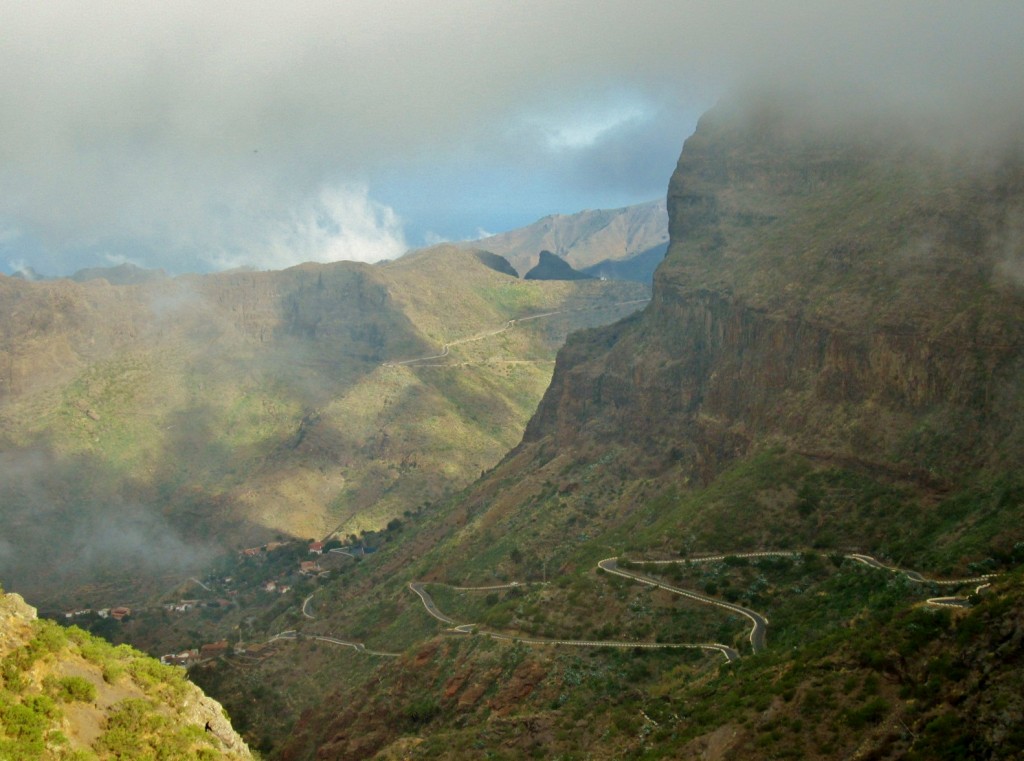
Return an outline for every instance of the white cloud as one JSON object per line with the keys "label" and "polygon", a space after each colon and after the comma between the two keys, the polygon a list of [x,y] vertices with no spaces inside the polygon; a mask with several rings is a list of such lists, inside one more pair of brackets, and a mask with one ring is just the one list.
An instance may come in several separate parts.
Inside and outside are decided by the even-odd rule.
{"label": "white cloud", "polygon": [[426,230],[423,235],[424,244],[427,246],[432,246],[444,243],[449,242],[450,238],[442,235],[432,230]]}
{"label": "white cloud", "polygon": [[27,262],[23,259],[13,259],[8,261],[8,267],[11,273],[20,273],[25,276],[30,276],[31,271]]}
{"label": "white cloud", "polygon": [[885,106],[925,102],[943,122],[963,120],[969,132],[990,120],[987,105],[1014,110],[1024,99],[1024,3],[967,3],[956,0],[843,0],[713,3],[697,0],[608,0],[585,6],[576,0],[524,0],[500,3],[475,0],[404,0],[398,4],[363,0],[296,0],[290,3],[82,0],[72,3],[0,1],[4,30],[0,53],[0,224],[22,232],[21,250],[4,254],[37,260],[45,252],[53,269],[71,272],[99,250],[118,251],[175,272],[209,265],[218,250],[223,261],[257,258],[266,264],[294,249],[307,258],[373,256],[402,238],[393,222],[358,195],[344,199],[342,213],[348,232],[331,235],[319,226],[314,208],[331,200],[303,201],[331,182],[363,182],[375,187],[411,168],[448,179],[403,202],[407,214],[419,213],[421,229],[449,230],[441,216],[457,208],[461,231],[494,224],[491,217],[466,220],[465,173],[503,180],[501,214],[538,196],[536,175],[545,172],[572,188],[581,208],[595,204],[593,188],[619,189],[625,203],[662,191],[691,121],[676,119],[737,85],[771,85],[801,81],[819,92],[856,86],[878,91]]}
{"label": "white cloud", "polygon": [[136,258],[130,257],[125,255],[113,253],[103,253],[103,259],[111,265],[116,266],[128,264],[140,267],[146,266]]}
{"label": "white cloud", "polygon": [[266,241],[254,244],[250,250],[218,254],[213,259],[213,265],[224,268],[250,266],[262,269],[278,269],[306,262],[331,262],[345,260],[371,263],[399,256],[408,249],[401,220],[392,208],[371,199],[366,186],[325,187],[314,199],[292,212],[289,218],[270,230]]}
{"label": "white cloud", "polygon": [[650,109],[636,103],[620,103],[610,105],[597,109],[592,108],[553,119],[549,117],[532,120],[541,133],[548,148],[554,150],[577,150],[591,147],[600,141],[602,137],[615,130],[628,124],[642,122],[650,118]]}

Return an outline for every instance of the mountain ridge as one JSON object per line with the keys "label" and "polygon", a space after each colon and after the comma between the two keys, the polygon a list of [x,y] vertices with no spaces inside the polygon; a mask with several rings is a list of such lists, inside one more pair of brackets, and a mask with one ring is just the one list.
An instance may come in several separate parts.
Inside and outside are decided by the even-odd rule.
{"label": "mountain ridge", "polygon": [[486,249],[505,257],[519,273],[524,273],[537,265],[540,250],[548,250],[561,257],[576,269],[581,270],[606,260],[615,261],[626,260],[667,242],[668,238],[666,209],[664,200],[659,199],[618,209],[600,210],[588,210],[566,215],[550,215],[522,228],[486,237],[464,245]]}
{"label": "mountain ridge", "polygon": [[[340,688],[332,701],[344,710],[307,710],[280,753],[284,759],[400,754],[415,758],[462,758],[483,751],[610,757],[745,758],[771,754],[808,758],[1011,758],[1022,739],[993,705],[1008,700],[1019,676],[1023,485],[1015,466],[1024,449],[1020,428],[1024,291],[1011,274],[1021,252],[1006,249],[1024,204],[1024,172],[1011,160],[968,166],[923,151],[904,156],[907,141],[882,129],[869,139],[805,128],[801,116],[756,109],[709,113],[685,146],[668,192],[672,239],[648,308],[614,324],[575,333],[559,352],[552,382],[519,444],[492,469],[345,583],[322,591],[323,626],[346,627],[407,656],[380,666],[362,686]],[[679,564],[658,578],[758,610],[770,622],[765,650],[751,653],[745,627],[592,570],[613,553],[639,564],[718,554],[718,564]],[[527,645],[535,639],[722,643],[743,655],[730,666],[645,651],[584,652],[564,646]],[[936,608],[912,579],[843,559],[862,552],[942,577],[998,573],[998,580],[961,591],[965,607]],[[510,643],[443,632],[405,585],[427,582],[443,615],[507,633]],[[395,619],[385,624],[361,599],[383,598]],[[792,553],[793,560],[746,558],[774,550]],[[504,591],[468,591],[512,581],[520,585]]]}
{"label": "mountain ridge", "polygon": [[[1019,280],[1024,168],[1014,156],[940,155],[886,123],[853,133],[809,110],[761,104],[713,109],[686,142],[668,192],[671,239],[649,306],[614,323],[575,332],[559,351],[550,384],[518,443],[472,481],[388,527],[366,553],[365,537],[341,537],[329,569],[309,580],[301,606],[281,601],[238,625],[256,645],[276,643],[255,660],[206,664],[193,673],[276,758],[461,758],[491,755],[633,758],[1013,758],[1024,744],[1018,721],[1024,647],[1021,594],[1024,421],[1024,291]],[[572,310],[572,297],[546,314],[526,284],[450,246],[387,264],[394,287],[383,292],[367,270],[359,304],[396,303],[421,343],[383,361],[380,372],[435,372],[494,360],[483,344],[517,339],[520,328]],[[236,328],[255,346],[275,339],[261,291],[272,280],[235,280],[227,301]],[[346,327],[315,298],[289,301],[293,340]],[[295,447],[328,463],[336,449],[315,444],[342,431],[340,413],[332,426],[304,418]],[[487,270],[488,286],[458,299],[444,274],[473,263]],[[267,550],[220,571],[263,579],[275,561]],[[486,303],[494,325],[448,322],[475,299]],[[381,334],[359,329],[366,362],[382,360]],[[308,266],[302,283],[315,295],[325,270]],[[376,457],[393,445],[378,436],[366,442]],[[366,406],[359,395],[345,399],[347,413]],[[492,389],[472,388],[476,400],[492,399]],[[430,312],[442,300],[451,315]],[[438,276],[418,280],[420,266]]]}
{"label": "mountain ridge", "polygon": [[[205,527],[216,526],[221,546],[261,544],[281,534],[308,538],[378,528],[463,484],[499,458],[513,444],[547,381],[555,349],[574,325],[594,323],[636,309],[646,290],[629,284],[524,283],[490,255],[446,246],[381,266],[352,263],[302,265],[279,272],[244,272],[192,275],[121,287],[101,279],[29,282],[0,278],[0,300],[8,317],[0,328],[0,465],[13,474],[2,488],[10,533],[1,548],[6,558],[38,557],[33,573],[18,572],[18,585],[33,582],[36,599],[46,586],[71,596],[68,585],[51,583],[50,575],[79,558],[101,566],[124,564],[159,570],[160,578],[183,561],[206,562],[212,550]],[[66,540],[79,551],[43,562],[52,521],[62,516]],[[409,363],[439,353],[444,345],[452,348],[444,361]]]}

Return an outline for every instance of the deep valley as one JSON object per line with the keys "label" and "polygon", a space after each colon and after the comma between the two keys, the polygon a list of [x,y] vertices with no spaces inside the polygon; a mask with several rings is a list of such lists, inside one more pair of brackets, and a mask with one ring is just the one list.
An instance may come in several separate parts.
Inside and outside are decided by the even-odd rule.
{"label": "deep valley", "polygon": [[[1024,523],[1024,248],[1024,167],[1019,146],[930,143],[897,122],[838,123],[808,103],[757,99],[715,106],[687,140],[667,192],[670,242],[652,282],[520,279],[492,254],[443,245],[379,265],[306,265],[281,272],[233,273],[127,286],[0,281],[6,315],[0,347],[5,586],[42,596],[54,612],[87,606],[74,622],[189,667],[188,678],[224,705],[245,742],[269,759],[728,759],[732,758],[1011,759],[1024,750]],[[133,611],[116,622],[92,609],[130,603]],[[568,241],[540,227],[519,238]]]}

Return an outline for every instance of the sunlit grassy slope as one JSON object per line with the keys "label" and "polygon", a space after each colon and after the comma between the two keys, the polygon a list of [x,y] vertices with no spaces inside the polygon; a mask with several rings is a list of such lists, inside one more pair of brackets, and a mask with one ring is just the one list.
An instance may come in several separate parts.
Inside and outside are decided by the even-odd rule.
{"label": "sunlit grassy slope", "polygon": [[[283,616],[275,624],[351,636],[403,655],[378,664],[366,681],[332,686],[320,709],[280,720],[273,731],[280,758],[707,758],[1015,759],[1021,753],[1022,563],[1021,395],[1024,299],[1016,248],[1024,187],[1019,155],[936,155],[888,124],[828,132],[829,116],[774,104],[710,114],[686,146],[669,190],[672,242],[654,281],[654,300],[641,315],[571,337],[522,442],[480,480],[388,536],[377,554],[343,568],[317,591],[317,620]],[[734,608],[709,605],[597,570],[611,556],[678,586],[759,611],[768,622],[766,645],[754,648],[749,621]],[[527,642],[535,638],[655,644],[715,641],[736,649],[740,659],[726,664],[720,654]],[[433,618],[407,584],[423,582],[450,622]],[[695,554],[724,556],[715,562],[650,566],[645,560],[682,560]],[[736,553],[785,549],[791,556],[742,558]],[[888,568],[858,562],[851,553],[875,554]],[[451,622],[479,625],[477,635],[450,631]],[[494,586],[515,581],[516,587],[471,591],[456,586]],[[927,600],[952,595],[963,598],[944,607]],[[223,686],[242,711],[248,698]]]}
{"label": "sunlit grassy slope", "polygon": [[[644,288],[625,283],[524,282],[491,269],[474,253],[441,247],[381,267],[355,264],[306,265],[281,272],[227,274],[181,278],[140,286],[111,287],[104,282],[0,283],[8,310],[0,346],[6,365],[0,419],[4,466],[16,473],[1,486],[14,577],[41,592],[80,561],[110,568],[137,563],[143,571],[165,571],[206,557],[201,547],[235,547],[279,534],[313,537],[377,528],[466,484],[517,442],[550,377],[555,353],[570,329],[614,320],[643,306]],[[40,550],[57,530],[74,553],[41,563]]]}

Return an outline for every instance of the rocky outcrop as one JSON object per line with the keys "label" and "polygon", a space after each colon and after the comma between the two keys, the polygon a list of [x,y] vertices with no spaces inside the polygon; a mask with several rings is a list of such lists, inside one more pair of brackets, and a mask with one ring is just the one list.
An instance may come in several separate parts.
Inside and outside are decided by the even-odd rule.
{"label": "rocky outcrop", "polygon": [[591,279],[590,275],[576,270],[564,260],[548,250],[540,251],[538,264],[525,274],[524,279],[531,280],[572,280]]}
{"label": "rocky outcrop", "polygon": [[769,107],[737,113],[721,109],[705,117],[686,145],[668,191],[672,245],[654,280],[654,298],[641,317],[574,337],[560,353],[552,384],[523,440],[562,452],[589,439],[632,443],[655,457],[688,460],[693,474],[709,479],[723,463],[765,442],[949,476],[978,467],[1007,467],[1022,453],[1024,409],[1024,290],[1007,263],[1022,257],[1005,243],[1017,238],[1024,201],[1024,172],[1019,163],[956,162],[909,145],[900,133],[884,131],[857,136],[814,130]]}
{"label": "rocky outcrop", "polygon": [[[17,757],[33,742],[32,733],[51,735],[60,730],[71,749],[81,752],[110,751],[104,731],[111,729],[111,719],[130,703],[136,711],[150,711],[160,717],[156,724],[139,721],[138,726],[159,727],[160,735],[140,738],[140,742],[164,749],[162,739],[175,742],[179,751],[193,751],[206,757],[245,761],[253,758],[246,744],[234,730],[222,706],[173,669],[162,667],[141,653],[112,646],[80,631],[67,635],[51,622],[37,620],[36,612],[20,595],[0,593],[0,656],[4,657],[5,669],[0,681],[5,688],[0,707],[25,714],[33,714],[33,726],[13,726],[10,735],[0,723],[0,744]],[[53,691],[62,682],[76,686],[76,691],[67,697]],[[46,693],[53,698],[47,704]],[[138,680],[134,674],[146,675]]]}
{"label": "rocky outcrop", "polygon": [[506,258],[486,251],[478,251],[473,255],[482,263],[489,268],[503,274],[518,278],[519,274]]}
{"label": "rocky outcrop", "polygon": [[30,636],[30,624],[37,619],[37,612],[35,608],[27,604],[20,595],[13,593],[4,594],[0,592],[0,657],[6,655],[16,648],[23,646]]}

